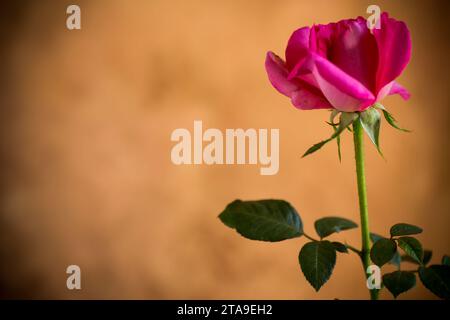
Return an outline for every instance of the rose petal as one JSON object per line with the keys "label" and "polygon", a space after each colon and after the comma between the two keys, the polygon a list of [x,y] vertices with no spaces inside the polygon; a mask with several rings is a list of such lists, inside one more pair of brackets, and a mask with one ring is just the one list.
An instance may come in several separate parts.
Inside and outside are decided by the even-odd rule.
{"label": "rose petal", "polygon": [[399,94],[404,100],[408,100],[410,97],[410,93],[402,86],[393,80],[392,82],[383,87],[379,92],[377,97],[377,101],[381,101],[384,98],[389,95]]}
{"label": "rose petal", "polygon": [[316,88],[311,86],[306,82],[300,81],[301,85],[299,90],[292,93],[291,96],[291,101],[293,105],[299,109],[305,110],[320,109],[332,109],[333,107],[326,99],[320,91]]}
{"label": "rose petal", "polygon": [[270,81],[273,86],[281,93],[285,95],[290,97],[290,95],[293,91],[297,91],[299,89],[295,82],[287,79],[288,75],[288,71],[283,60],[272,52],[268,52],[266,58],[265,66]]}
{"label": "rose petal", "polygon": [[311,28],[310,35],[310,41],[309,48],[310,46],[310,51],[315,53],[325,58],[329,57],[328,56],[330,46],[331,48],[331,43],[333,34],[336,27],[336,23],[332,23],[325,25],[315,25]]}
{"label": "rose petal", "polygon": [[389,93],[389,95],[399,94],[404,100],[408,100],[410,97],[411,96],[407,89],[402,86],[396,82],[394,82],[392,87]]}
{"label": "rose petal", "polygon": [[281,93],[291,98],[291,100],[294,106],[300,109],[308,110],[312,109],[333,108],[319,90],[311,86],[307,83],[299,79],[287,80],[288,72],[282,59],[277,56],[272,52],[268,52],[266,59],[266,70],[270,81],[275,88]]}
{"label": "rose petal", "polygon": [[332,62],[342,70],[357,80],[373,93],[376,94],[375,82],[378,63],[378,59],[377,44],[375,39],[368,28],[364,18],[360,17],[355,19],[339,21],[336,25],[335,34],[330,55],[330,61]]}
{"label": "rose petal", "polygon": [[305,27],[297,30],[292,34],[288,42],[285,53],[286,59],[286,67],[290,70],[301,60],[308,54],[309,45],[309,41],[310,27]]}
{"label": "rose petal", "polygon": [[411,56],[411,40],[410,33],[405,23],[388,17],[388,13],[383,13],[381,16],[381,29],[374,29],[373,33],[376,39],[378,47],[379,60],[377,73],[376,84],[377,90],[379,90],[397,78],[402,72],[410,60]]}
{"label": "rose petal", "polygon": [[365,86],[355,79],[327,60],[317,54],[311,53],[311,72],[315,78],[322,92],[328,101],[338,110],[348,112],[364,110],[366,108],[375,101],[375,97]]}

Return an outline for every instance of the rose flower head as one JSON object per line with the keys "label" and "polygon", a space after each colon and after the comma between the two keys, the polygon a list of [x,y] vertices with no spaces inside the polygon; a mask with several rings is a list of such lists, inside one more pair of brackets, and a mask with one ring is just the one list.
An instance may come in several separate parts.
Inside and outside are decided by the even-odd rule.
{"label": "rose flower head", "polygon": [[265,65],[270,82],[281,93],[291,98],[292,105],[302,110],[320,109],[334,109],[344,112],[363,111],[389,95],[398,94],[405,99],[409,98],[408,91],[395,81],[405,68],[411,58],[411,40],[410,33],[405,23],[389,17],[387,13],[383,13],[380,18],[380,29],[369,30],[366,19],[359,17],[355,19],[342,20],[336,23],[300,28],[293,33],[288,42],[285,54],[285,61],[271,51],[267,53]]}

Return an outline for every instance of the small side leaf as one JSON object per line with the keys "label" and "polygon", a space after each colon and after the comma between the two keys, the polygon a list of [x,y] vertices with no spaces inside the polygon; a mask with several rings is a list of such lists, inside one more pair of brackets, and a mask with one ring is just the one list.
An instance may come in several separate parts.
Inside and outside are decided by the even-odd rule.
{"label": "small side leaf", "polygon": [[423,255],[423,262],[422,260],[423,265],[427,265],[431,260],[432,256],[432,251],[430,250],[426,250],[425,248]]}
{"label": "small side leaf", "polygon": [[405,271],[396,271],[394,272],[383,275],[383,283],[386,287],[393,295],[396,299],[399,294],[406,292],[411,289],[415,286],[416,282],[416,278],[414,273]]}
{"label": "small side leaf", "polygon": [[[388,263],[397,267],[399,269],[402,259],[399,253],[398,254],[398,250],[397,249],[394,255],[390,261]],[[374,243],[381,239],[388,239],[384,237],[375,233],[370,233],[370,238],[372,242],[373,243]]]}
{"label": "small side leaf", "polygon": [[308,281],[314,288],[317,291],[327,282],[331,275],[335,265],[336,259],[336,252],[334,246],[328,241],[313,241],[304,245],[299,254],[299,262],[303,273]]}
{"label": "small side leaf", "polygon": [[325,217],[315,221],[315,228],[318,235],[322,238],[326,237],[334,233],[337,233],[343,230],[353,229],[358,227],[358,225],[352,221],[344,218],[336,217]]}
{"label": "small side leaf", "polygon": [[334,245],[335,250],[341,253],[348,253],[348,249],[346,245],[340,242],[335,242],[337,241],[333,242],[332,243],[333,247]]}
{"label": "small side leaf", "polygon": [[423,259],[424,255],[422,246],[420,242],[416,239],[412,237],[402,237],[398,239],[397,238],[398,245],[401,249],[402,248],[405,253],[418,263],[421,264],[423,263]]}
{"label": "small side leaf", "polygon": [[365,131],[368,135],[372,142],[376,147],[379,153],[382,154],[379,144],[380,119],[381,117],[379,111],[375,108],[370,108],[360,113],[360,121]]}
{"label": "small side leaf", "polygon": [[383,238],[375,242],[371,250],[370,255],[371,259],[374,263],[380,267],[389,262],[393,258],[397,251],[397,246],[394,240],[387,239]]}
{"label": "small side leaf", "polygon": [[[430,250],[425,250],[424,249],[422,265],[426,265],[431,261],[432,255],[432,251]],[[420,265],[416,260],[407,255],[402,255],[401,260],[404,262],[408,262]]]}
{"label": "small side leaf", "polygon": [[400,254],[399,254],[398,250],[397,250],[393,257],[388,263],[397,267],[398,268],[400,268],[401,263],[402,259]]}
{"label": "small side leaf", "polygon": [[235,229],[240,234],[248,239],[274,242],[301,236],[303,233],[303,226],[300,217],[295,209],[287,202],[283,200],[270,200],[248,201],[235,200],[227,206],[223,212],[219,216],[220,220],[229,227]]}
{"label": "small side leaf", "polygon": [[440,262],[444,265],[450,266],[450,257],[448,255],[444,255],[442,258],[442,262]]}
{"label": "small side leaf", "polygon": [[450,299],[450,266],[444,265],[433,265],[429,267],[423,267],[419,268],[419,276],[424,286],[436,295],[441,298],[446,300]]}
{"label": "small side leaf", "polygon": [[404,223],[400,223],[392,226],[390,230],[391,237],[397,236],[401,236],[419,234],[423,232],[422,228],[409,224]]}
{"label": "small side leaf", "polygon": [[378,234],[374,233],[370,233],[370,238],[372,242],[373,243],[374,243],[381,239],[386,239],[386,238]]}

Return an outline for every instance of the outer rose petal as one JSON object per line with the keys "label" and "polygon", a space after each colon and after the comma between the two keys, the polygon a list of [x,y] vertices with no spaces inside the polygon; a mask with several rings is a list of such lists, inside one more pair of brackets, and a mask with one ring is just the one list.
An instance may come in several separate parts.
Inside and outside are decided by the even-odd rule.
{"label": "outer rose petal", "polygon": [[407,91],[408,90],[396,82],[394,82],[392,87],[388,95],[399,94],[404,100],[408,100],[410,97],[410,93]]}
{"label": "outer rose petal", "polygon": [[298,79],[288,80],[288,71],[283,61],[272,52],[268,52],[267,55],[265,64],[267,73],[270,81],[275,88],[281,93],[291,98],[291,100],[294,106],[300,109],[308,110],[312,109],[333,108],[324,97],[316,90],[318,89],[312,87]]}
{"label": "outer rose petal", "polygon": [[375,100],[374,95],[362,84],[358,81],[324,58],[311,52],[311,58],[307,65],[314,77],[327,100],[332,104],[335,109],[346,112],[360,111],[365,109],[371,105]]}
{"label": "outer rose petal", "polygon": [[285,66],[284,62],[276,55],[272,52],[268,52],[266,58],[265,67],[270,81],[273,86],[282,94],[290,97],[291,93],[299,89],[295,82],[287,79],[288,75],[288,71]]}
{"label": "outer rose petal", "polygon": [[310,27],[304,27],[295,31],[291,36],[288,42],[285,53],[286,59],[286,67],[290,70],[301,60],[305,58],[308,54],[309,45]]}
{"label": "outer rose petal", "polygon": [[411,57],[411,39],[409,31],[405,23],[388,17],[388,13],[383,13],[381,17],[381,29],[374,29],[373,33],[376,39],[378,47],[379,63],[377,73],[376,88],[378,91],[398,77],[402,72],[408,63]]}
{"label": "outer rose petal", "polygon": [[389,95],[399,94],[404,100],[408,100],[410,97],[410,93],[402,86],[393,80],[392,82],[383,87],[379,92],[377,97],[377,101],[381,101],[384,98]]}

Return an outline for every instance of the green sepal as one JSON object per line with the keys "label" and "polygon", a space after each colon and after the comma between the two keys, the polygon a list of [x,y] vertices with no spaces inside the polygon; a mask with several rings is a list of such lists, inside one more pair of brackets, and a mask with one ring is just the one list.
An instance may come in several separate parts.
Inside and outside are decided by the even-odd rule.
{"label": "green sepal", "polygon": [[398,126],[396,121],[392,114],[387,111],[384,106],[378,103],[373,106],[379,109],[383,112],[384,117],[388,123],[390,125],[394,128],[401,131],[406,132],[411,132],[411,130],[405,129]]}
{"label": "green sepal", "polygon": [[376,108],[372,107],[360,113],[359,121],[360,121],[363,128],[369,137],[372,142],[376,147],[380,155],[383,156],[380,147],[379,143],[380,121],[381,117],[379,112]]}
{"label": "green sepal", "polygon": [[340,118],[339,126],[337,126],[337,130],[331,121],[331,125],[334,127],[334,131],[333,135],[329,138],[320,142],[315,144],[311,147],[304,153],[302,157],[306,157],[306,156],[315,152],[322,148],[325,144],[331,141],[336,138],[351,124],[358,118],[358,114],[354,113],[350,113],[342,112]]}

